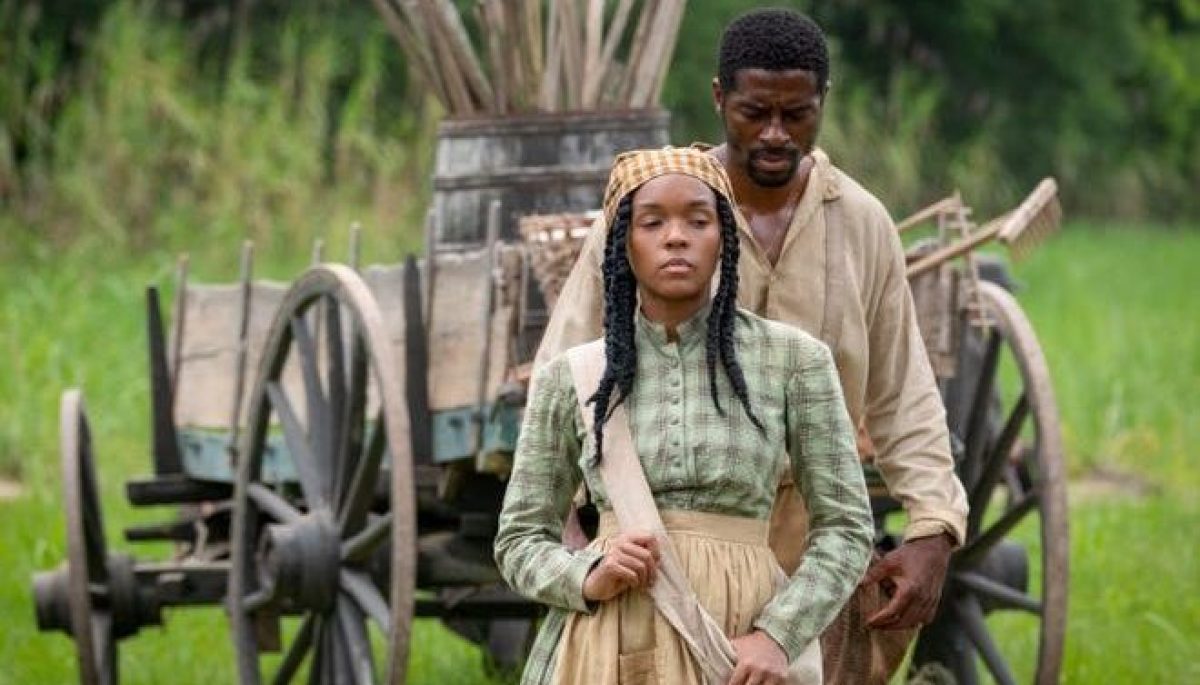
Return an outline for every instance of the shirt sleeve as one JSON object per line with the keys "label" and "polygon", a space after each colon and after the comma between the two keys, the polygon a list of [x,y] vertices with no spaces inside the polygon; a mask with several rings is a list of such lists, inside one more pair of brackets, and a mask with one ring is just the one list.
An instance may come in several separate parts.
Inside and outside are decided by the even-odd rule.
{"label": "shirt sleeve", "polygon": [[607,233],[607,227],[604,217],[600,215],[589,230],[577,261],[570,272],[551,315],[534,360],[535,371],[570,348],[601,337],[603,320],[603,285],[601,269]]}
{"label": "shirt sleeve", "polygon": [[494,547],[496,562],[504,578],[514,590],[531,599],[553,607],[584,612],[591,611],[582,594],[584,578],[603,555],[591,548],[571,551],[561,543],[563,525],[574,494],[582,478],[578,463],[581,448],[577,432],[577,406],[566,357],[559,357],[539,372],[534,392],[526,407],[511,473],[498,523],[498,531]]}
{"label": "shirt sleeve", "polygon": [[948,532],[960,546],[965,538],[967,506],[965,493],[954,469],[944,408],[917,323],[915,308],[905,272],[903,248],[890,220],[885,218],[876,264],[883,276],[878,284],[869,323],[868,340],[870,362],[867,381],[866,424],[879,453],[874,461],[892,496],[900,501],[909,515],[904,538],[911,539]]}
{"label": "shirt sleeve", "polygon": [[848,600],[867,567],[871,551],[873,527],[868,496],[855,444],[855,434],[845,405],[832,355],[826,346],[814,341],[810,351],[802,352],[799,367],[788,382],[786,415],[788,447],[793,475],[810,515],[810,530],[804,559],[783,590],[774,597],[754,623],[782,646],[791,661],[798,657],[805,646],[818,637]]}

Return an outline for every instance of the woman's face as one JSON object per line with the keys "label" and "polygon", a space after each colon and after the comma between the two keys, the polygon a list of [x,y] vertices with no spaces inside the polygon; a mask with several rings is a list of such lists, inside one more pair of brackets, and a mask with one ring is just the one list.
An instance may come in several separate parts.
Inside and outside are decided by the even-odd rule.
{"label": "woman's face", "polygon": [[628,241],[628,253],[633,272],[638,282],[644,305],[664,305],[676,307],[694,302],[702,305],[708,299],[711,280],[720,257],[721,233],[717,212],[715,192],[705,183],[694,177],[682,174],[670,174],[654,178],[640,187],[632,196],[632,218]]}

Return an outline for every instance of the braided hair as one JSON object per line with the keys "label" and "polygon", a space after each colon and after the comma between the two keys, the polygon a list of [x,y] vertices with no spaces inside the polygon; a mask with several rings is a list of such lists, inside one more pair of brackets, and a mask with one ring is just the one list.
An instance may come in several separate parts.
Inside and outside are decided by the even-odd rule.
{"label": "braided hair", "polygon": [[[604,426],[614,410],[626,399],[632,390],[637,368],[637,352],[634,338],[637,301],[637,283],[627,254],[627,243],[632,220],[632,192],[618,203],[606,241],[602,271],[604,287],[604,328],[606,365],[597,390],[587,402],[594,405],[595,462],[601,459]],[[722,244],[718,289],[712,300],[706,335],[706,358],[711,398],[719,414],[726,416],[718,395],[717,362],[721,364],[736,396],[753,424],[762,432],[765,428],[751,408],[744,374],[736,356],[734,332],[737,304],[739,244],[733,208],[723,194],[715,193]]]}

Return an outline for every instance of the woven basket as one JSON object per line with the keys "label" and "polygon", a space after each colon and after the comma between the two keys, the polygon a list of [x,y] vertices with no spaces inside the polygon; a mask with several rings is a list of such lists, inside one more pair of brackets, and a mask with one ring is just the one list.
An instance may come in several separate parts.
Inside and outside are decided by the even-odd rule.
{"label": "woven basket", "polygon": [[580,254],[587,233],[595,219],[601,214],[597,211],[581,213],[566,213],[524,216],[519,221],[519,230],[527,250],[531,267],[549,309],[553,308],[572,267]]}

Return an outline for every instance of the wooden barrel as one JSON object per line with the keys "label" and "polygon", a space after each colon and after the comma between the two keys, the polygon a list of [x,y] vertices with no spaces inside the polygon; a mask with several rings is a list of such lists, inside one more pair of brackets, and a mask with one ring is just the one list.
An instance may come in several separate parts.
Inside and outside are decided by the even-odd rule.
{"label": "wooden barrel", "polygon": [[613,157],[623,150],[666,146],[669,140],[669,113],[660,109],[647,110],[534,115],[488,119],[445,120],[439,127],[436,155],[433,204],[437,214],[436,242],[439,249],[481,245],[485,241],[487,213],[491,200],[502,201],[501,238],[519,240],[518,221],[522,215],[598,210]]}

